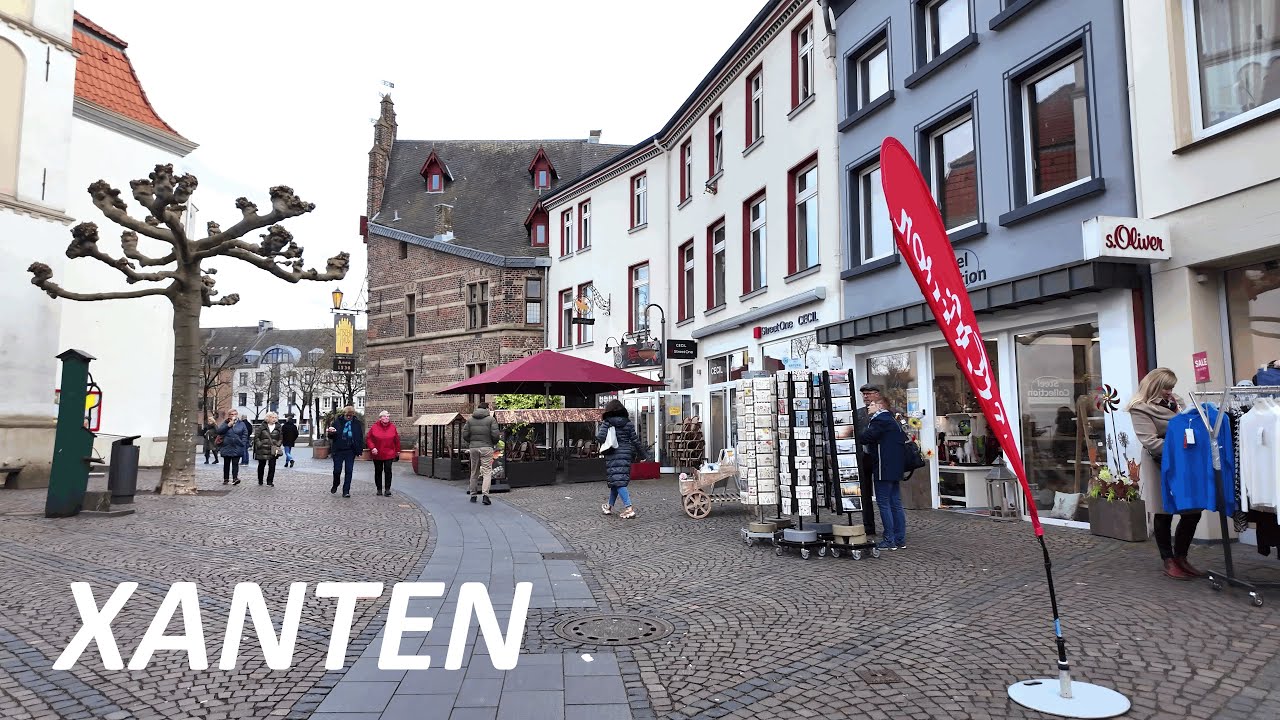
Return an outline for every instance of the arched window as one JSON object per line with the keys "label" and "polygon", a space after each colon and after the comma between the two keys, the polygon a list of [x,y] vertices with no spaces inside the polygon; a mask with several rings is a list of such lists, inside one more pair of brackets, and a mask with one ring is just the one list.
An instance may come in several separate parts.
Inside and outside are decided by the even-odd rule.
{"label": "arched window", "polygon": [[[0,195],[17,196],[17,171],[19,152],[25,70],[25,60],[21,51],[14,45],[0,38]],[[11,0],[0,0],[0,10],[10,13]],[[23,3],[18,2],[17,10],[21,12]],[[30,10],[28,3],[26,10],[29,16]]]}

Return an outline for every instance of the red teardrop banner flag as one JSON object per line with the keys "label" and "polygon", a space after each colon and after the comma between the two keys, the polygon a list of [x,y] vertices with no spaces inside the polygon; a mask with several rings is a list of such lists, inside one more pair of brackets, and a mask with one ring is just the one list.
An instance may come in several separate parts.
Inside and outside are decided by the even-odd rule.
{"label": "red teardrop banner flag", "polygon": [[988,423],[1004,452],[1005,458],[1021,484],[1036,535],[1043,536],[1043,530],[1029,486],[1021,457],[955,256],[939,211],[929,188],[911,155],[897,139],[890,137],[883,140],[880,157],[882,185],[898,249],[916,280],[947,342],[979,402]]}

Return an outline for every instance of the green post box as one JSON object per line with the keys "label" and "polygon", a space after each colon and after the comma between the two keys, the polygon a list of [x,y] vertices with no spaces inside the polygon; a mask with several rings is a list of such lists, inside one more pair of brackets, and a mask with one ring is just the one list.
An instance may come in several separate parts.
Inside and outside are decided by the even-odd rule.
{"label": "green post box", "polygon": [[86,403],[89,392],[90,377],[88,367],[94,357],[80,350],[70,349],[56,356],[62,363],[61,387],[50,481],[46,502],[45,517],[50,518],[69,517],[80,513],[87,488],[95,434],[85,427]]}

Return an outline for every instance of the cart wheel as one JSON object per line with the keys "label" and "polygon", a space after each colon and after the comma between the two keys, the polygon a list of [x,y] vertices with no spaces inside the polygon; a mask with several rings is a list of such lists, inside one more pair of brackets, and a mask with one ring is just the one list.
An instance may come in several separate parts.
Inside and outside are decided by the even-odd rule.
{"label": "cart wheel", "polygon": [[781,545],[777,545],[776,547],[775,545],[775,554],[780,557],[782,556],[784,551],[782,546]]}
{"label": "cart wheel", "polygon": [[827,553],[827,549],[826,546],[820,546],[818,549],[818,555],[821,559],[821,557],[826,557]]}
{"label": "cart wheel", "polygon": [[1256,592],[1252,592],[1250,593],[1252,604],[1257,607],[1263,607],[1264,601],[1262,595]]}
{"label": "cart wheel", "polygon": [[830,554],[834,558],[839,558],[841,555],[840,549],[832,547]]}
{"label": "cart wheel", "polygon": [[860,560],[863,554],[861,550],[856,550],[856,549],[851,552],[852,559],[856,560]]}
{"label": "cart wheel", "polygon": [[871,551],[871,557],[878,559],[881,555],[879,548],[872,547]]}
{"label": "cart wheel", "polygon": [[745,543],[747,547],[752,547],[755,542],[754,538],[748,536],[744,538]]}
{"label": "cart wheel", "polygon": [[1216,591],[1221,591],[1223,587],[1221,583],[1215,579],[1210,581],[1211,588]]}
{"label": "cart wheel", "polygon": [[711,507],[710,499],[704,491],[696,490],[684,496],[684,509],[687,515],[694,519],[702,519],[709,515]]}
{"label": "cart wheel", "polygon": [[800,557],[805,560],[809,559],[810,555],[810,552],[808,548],[802,548],[800,551]]}

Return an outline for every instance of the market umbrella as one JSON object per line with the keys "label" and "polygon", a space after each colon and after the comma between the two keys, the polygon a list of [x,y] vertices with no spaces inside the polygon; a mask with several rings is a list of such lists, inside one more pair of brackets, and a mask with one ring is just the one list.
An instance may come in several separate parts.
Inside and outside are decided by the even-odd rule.
{"label": "market umbrella", "polygon": [[600,394],[635,388],[663,387],[666,383],[649,379],[599,363],[545,349],[538,353],[500,366],[440,390],[437,394],[538,394],[589,397]]}

